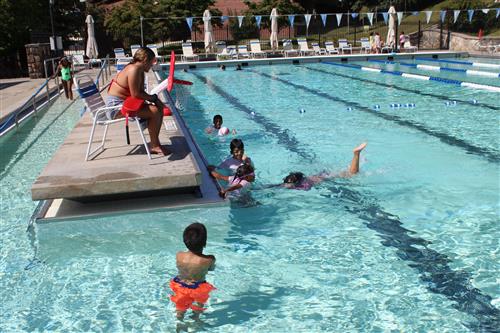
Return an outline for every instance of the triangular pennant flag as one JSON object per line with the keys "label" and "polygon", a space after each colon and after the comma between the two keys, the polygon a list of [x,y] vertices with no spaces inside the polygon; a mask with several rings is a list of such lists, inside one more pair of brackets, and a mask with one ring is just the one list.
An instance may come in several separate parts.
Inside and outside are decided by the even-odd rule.
{"label": "triangular pennant flag", "polygon": [[241,28],[244,16],[237,16],[238,21],[239,25],[239,28]]}
{"label": "triangular pennant flag", "polygon": [[458,17],[460,13],[460,10],[454,10],[454,19],[453,23],[456,23]]}
{"label": "triangular pennant flag", "polygon": [[446,15],[446,10],[441,10],[440,13],[440,17],[441,23],[445,23],[444,22]]}
{"label": "triangular pennant flag", "polygon": [[474,15],[474,11],[475,10],[472,9],[468,10],[468,19],[470,23],[472,21],[473,13]]}
{"label": "triangular pennant flag", "polygon": [[221,23],[223,23],[228,20],[228,16],[221,16],[220,20],[221,18]]}
{"label": "triangular pennant flag", "polygon": [[290,21],[290,26],[294,27],[293,26],[294,24],[295,15],[291,14],[293,15],[288,15],[289,23]]}
{"label": "triangular pennant flag", "polygon": [[323,24],[324,28],[326,26],[327,14],[320,14]]}
{"label": "triangular pennant flag", "polygon": [[370,24],[371,27],[373,25],[373,21],[374,13],[372,12],[368,12],[370,13],[366,13],[367,16],[369,20]]}
{"label": "triangular pennant flag", "polygon": [[482,11],[485,15],[486,14],[489,12],[489,9],[482,9]]}
{"label": "triangular pennant flag", "polygon": [[186,21],[190,30],[191,32],[192,30],[193,17],[186,17]]}
{"label": "triangular pennant flag", "polygon": [[312,15],[310,14],[304,14],[304,16],[306,23],[306,28],[307,30],[310,22],[310,20]]}
{"label": "triangular pennant flag", "polygon": [[338,26],[340,26],[342,17],[343,14],[341,13],[337,13],[336,15]]}
{"label": "triangular pennant flag", "polygon": [[354,19],[356,19],[358,17],[359,13],[351,13],[351,17]]}
{"label": "triangular pennant flag", "polygon": [[500,14],[500,8],[496,8],[496,18],[498,18]]}
{"label": "triangular pennant flag", "polygon": [[426,20],[427,24],[428,24],[432,15],[432,11],[425,11],[426,16]]}
{"label": "triangular pennant flag", "polygon": [[412,14],[413,16],[417,16],[421,13],[418,11],[413,11]]}
{"label": "triangular pennant flag", "polygon": [[382,13],[384,21],[387,26],[388,23],[388,15],[390,15],[386,12],[384,12]]}
{"label": "triangular pennant flag", "polygon": [[256,23],[258,28],[260,29],[260,27],[262,16],[258,15],[259,16],[255,16]]}
{"label": "triangular pennant flag", "polygon": [[403,18],[403,14],[405,13],[401,12],[397,12],[398,24],[399,25],[400,25]]}

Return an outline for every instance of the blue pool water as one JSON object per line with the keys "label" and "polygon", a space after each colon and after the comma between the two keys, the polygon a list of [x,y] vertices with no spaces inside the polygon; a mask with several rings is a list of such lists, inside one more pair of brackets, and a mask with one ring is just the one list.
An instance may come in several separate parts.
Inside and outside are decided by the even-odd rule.
{"label": "blue pool water", "polygon": [[[209,236],[206,252],[217,255],[217,268],[207,279],[216,286],[201,324],[188,319],[179,329],[210,332],[431,331],[459,332],[476,331],[495,332],[498,328],[500,308],[499,275],[499,149],[498,134],[500,103],[496,93],[367,72],[325,64],[244,67],[244,71],[199,69],[178,76],[194,82],[187,110],[182,114],[208,160],[215,164],[227,155],[231,136],[223,139],[208,137],[203,131],[217,112],[224,116],[224,125],[236,129],[256,167],[257,180],[247,204],[234,202],[222,206],[103,217],[37,225],[34,231],[26,233],[26,225],[37,203],[31,202],[29,191],[31,184],[77,120],[81,105],[79,101],[65,110],[66,101],[59,101],[38,121],[24,126],[21,132],[2,139],[1,174],[2,201],[0,275],[0,331],[173,331],[177,325],[172,304],[168,300],[168,279],[176,274],[175,252],[183,249],[181,237],[184,227],[195,220],[207,224]],[[365,140],[369,143],[361,158],[361,172],[355,178],[326,181],[308,192],[265,187],[279,182],[290,170],[309,174],[346,169],[352,156],[352,148]],[[414,108],[391,108],[390,103],[416,103]],[[454,100],[454,107],[444,104]]]}

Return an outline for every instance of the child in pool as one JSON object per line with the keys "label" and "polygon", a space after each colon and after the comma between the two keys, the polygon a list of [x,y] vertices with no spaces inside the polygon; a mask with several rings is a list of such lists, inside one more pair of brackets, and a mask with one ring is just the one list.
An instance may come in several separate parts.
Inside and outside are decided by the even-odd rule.
{"label": "child in pool", "polygon": [[206,245],[207,237],[207,231],[204,225],[200,223],[193,223],[184,230],[183,237],[184,243],[189,250],[185,252],[178,252],[176,256],[176,265],[178,269],[178,275],[170,281],[170,286],[175,295],[169,297],[176,305],[177,318],[182,320],[187,310],[191,307],[196,317],[205,310],[204,305],[207,302],[210,292],[216,288],[205,280],[207,272],[215,270],[215,264],[216,258],[212,255],[207,255],[203,254],[203,249]]}
{"label": "child in pool", "polygon": [[51,78],[53,79],[60,71],[61,75],[62,83],[65,94],[65,97],[68,99],[73,100],[72,83],[71,62],[65,57],[63,57],[59,62],[58,66],[55,73],[54,74]]}
{"label": "child in pool", "polygon": [[244,145],[242,140],[238,139],[233,139],[230,144],[230,148],[231,156],[226,159],[222,162],[216,167],[212,165],[209,165],[208,168],[209,171],[213,171],[216,169],[223,169],[230,170],[231,174],[235,173],[237,168],[243,164],[248,164],[252,165],[251,159],[244,154]]}
{"label": "child in pool", "polygon": [[320,174],[307,177],[301,172],[293,172],[288,175],[283,179],[283,184],[279,185],[289,189],[304,190],[309,190],[315,185],[322,182],[327,179],[338,177],[344,178],[348,178],[358,173],[359,171],[359,159],[361,151],[366,147],[367,143],[363,143],[357,147],[353,151],[353,158],[349,169],[338,173],[327,173],[325,172]]}
{"label": "child in pool", "polygon": [[[222,127],[223,121],[223,119],[221,115],[218,114],[213,117],[213,125],[209,127],[206,128],[205,131],[208,135],[214,133],[220,136],[224,136],[229,134],[230,130],[226,127]],[[232,134],[236,134],[236,130],[233,129]]]}
{"label": "child in pool", "polygon": [[211,174],[214,178],[226,181],[229,186],[225,189],[220,189],[219,195],[225,199],[229,192],[233,194],[238,197],[244,189],[245,190],[249,188],[252,182],[256,181],[255,180],[254,168],[249,164],[243,164],[238,167],[234,176],[225,176],[220,174],[215,171],[212,171]]}

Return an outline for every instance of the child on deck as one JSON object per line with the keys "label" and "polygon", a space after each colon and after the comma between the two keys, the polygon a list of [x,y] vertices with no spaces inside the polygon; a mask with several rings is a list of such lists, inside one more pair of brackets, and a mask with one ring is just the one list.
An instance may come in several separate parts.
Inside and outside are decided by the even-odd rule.
{"label": "child on deck", "polygon": [[213,171],[216,169],[225,169],[230,170],[233,175],[237,168],[243,164],[252,164],[251,159],[244,154],[244,142],[240,139],[233,139],[230,144],[230,151],[232,156],[227,158],[216,167],[212,165],[209,165],[208,168],[209,171]]}
{"label": "child on deck", "polygon": [[367,143],[363,143],[357,147],[353,150],[353,154],[354,154],[349,170],[344,171],[337,173],[327,173],[325,172],[320,174],[307,177],[301,172],[293,172],[291,173],[283,179],[283,184],[279,185],[289,189],[304,190],[309,190],[315,185],[324,181],[325,180],[337,177],[348,178],[358,173],[359,171],[359,159],[361,151],[366,147]]}
{"label": "child on deck", "polygon": [[234,193],[234,195],[239,196],[244,189],[248,189],[251,182],[255,181],[254,168],[248,164],[244,164],[239,166],[234,176],[225,176],[220,174],[215,171],[212,171],[211,174],[214,178],[224,180],[228,182],[229,186],[228,188],[220,190],[219,194],[222,198],[226,198],[228,192]]}
{"label": "child on deck", "polygon": [[62,57],[60,61],[57,68],[55,73],[54,74],[51,78],[53,79],[60,71],[61,75],[62,83],[66,98],[72,100],[73,100],[72,85],[73,81],[72,80],[71,67],[71,63],[66,57]]}
{"label": "child on deck", "polygon": [[203,305],[208,301],[210,292],[216,288],[204,280],[208,271],[213,271],[215,267],[215,257],[212,255],[205,255],[202,253],[207,241],[207,231],[204,225],[200,223],[193,223],[184,230],[183,239],[188,251],[184,252],[178,252],[176,256],[176,263],[178,270],[178,275],[170,281],[170,286],[174,294],[169,298],[176,304],[177,318],[182,320],[187,310],[191,308],[197,317],[204,310]]}
{"label": "child on deck", "polygon": [[[206,128],[205,131],[208,135],[213,133],[222,136],[228,135],[231,131],[226,127],[222,127],[223,121],[223,119],[221,115],[218,114],[213,117],[213,125],[209,127]],[[232,134],[236,134],[236,130],[233,129]]]}

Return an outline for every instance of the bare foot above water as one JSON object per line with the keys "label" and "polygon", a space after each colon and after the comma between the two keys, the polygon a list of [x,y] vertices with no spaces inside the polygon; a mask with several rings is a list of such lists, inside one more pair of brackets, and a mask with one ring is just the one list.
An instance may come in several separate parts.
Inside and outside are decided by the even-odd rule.
{"label": "bare foot above water", "polygon": [[366,141],[365,143],[360,144],[359,146],[353,149],[353,152],[356,153],[360,153],[367,145]]}

